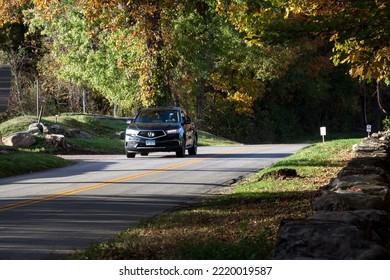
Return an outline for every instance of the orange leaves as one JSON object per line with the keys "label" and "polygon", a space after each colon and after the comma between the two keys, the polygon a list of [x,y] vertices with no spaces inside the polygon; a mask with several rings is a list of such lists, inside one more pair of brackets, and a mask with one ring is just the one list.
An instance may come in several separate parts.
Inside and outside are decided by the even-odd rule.
{"label": "orange leaves", "polygon": [[22,11],[22,7],[25,6],[30,3],[30,0],[0,0],[0,28],[2,28],[4,24],[11,23],[21,23],[23,19]]}

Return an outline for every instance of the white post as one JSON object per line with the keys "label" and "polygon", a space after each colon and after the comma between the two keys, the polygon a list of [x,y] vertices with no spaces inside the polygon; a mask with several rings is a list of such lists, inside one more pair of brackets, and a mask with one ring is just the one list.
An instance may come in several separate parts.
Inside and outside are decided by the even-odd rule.
{"label": "white post", "polygon": [[367,134],[368,132],[368,137],[370,137],[370,133],[372,128],[371,125],[367,124],[366,129]]}
{"label": "white post", "polygon": [[326,128],[327,127],[320,127],[320,133],[322,137],[323,143],[325,142]]}

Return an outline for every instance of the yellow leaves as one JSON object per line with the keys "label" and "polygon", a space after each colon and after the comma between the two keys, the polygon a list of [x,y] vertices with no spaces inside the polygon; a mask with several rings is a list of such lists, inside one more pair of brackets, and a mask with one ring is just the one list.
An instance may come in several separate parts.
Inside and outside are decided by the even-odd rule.
{"label": "yellow leaves", "polygon": [[364,40],[359,41],[355,38],[350,38],[343,41],[338,41],[338,34],[336,33],[329,39],[334,42],[333,52],[335,53],[332,58],[335,65],[342,64],[350,64],[351,66],[349,73],[353,78],[360,78],[364,80],[373,79],[379,82],[389,77],[390,53],[390,47],[385,46],[376,51],[375,51],[370,47],[366,45]]}
{"label": "yellow leaves", "polygon": [[357,78],[359,77],[365,80],[370,79],[374,79],[378,82],[382,81],[383,80],[388,77],[390,73],[389,72],[385,66],[386,64],[389,65],[389,61],[388,59],[384,59],[380,61],[376,61],[373,63],[367,63],[355,66],[350,69],[349,73],[353,78]]}
{"label": "yellow leaves", "polygon": [[245,75],[223,75],[220,73],[213,73],[211,76],[212,81],[212,85],[215,90],[226,93],[225,99],[229,101],[234,105],[234,109],[237,114],[244,114],[251,115],[254,113],[252,108],[255,101],[262,96],[263,93],[265,92],[264,85],[261,81],[249,77],[245,77]]}
{"label": "yellow leaves", "polygon": [[30,2],[29,0],[0,0],[0,28],[1,28],[5,25],[3,24],[12,23],[21,23],[23,19],[23,16],[20,8]]}
{"label": "yellow leaves", "polygon": [[246,94],[242,93],[237,91],[237,92],[228,95],[228,99],[235,102],[236,104],[236,113],[241,114],[247,113],[248,114],[252,114],[253,112],[253,108],[252,110],[253,103],[255,100],[255,98]]}
{"label": "yellow leaves", "polygon": [[329,41],[332,42],[332,41],[335,42],[337,41],[339,37],[339,33],[337,32],[336,32],[330,37]]}

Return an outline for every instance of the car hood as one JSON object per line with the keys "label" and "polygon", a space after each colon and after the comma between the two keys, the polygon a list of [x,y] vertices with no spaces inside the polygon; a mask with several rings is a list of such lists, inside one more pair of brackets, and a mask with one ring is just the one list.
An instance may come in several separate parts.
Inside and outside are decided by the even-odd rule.
{"label": "car hood", "polygon": [[131,123],[128,127],[129,129],[144,130],[167,130],[176,129],[181,127],[181,125],[177,123]]}

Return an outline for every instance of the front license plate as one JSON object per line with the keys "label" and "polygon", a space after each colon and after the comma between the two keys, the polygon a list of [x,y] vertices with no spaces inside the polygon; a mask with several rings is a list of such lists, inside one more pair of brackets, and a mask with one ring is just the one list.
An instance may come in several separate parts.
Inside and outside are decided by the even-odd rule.
{"label": "front license plate", "polygon": [[149,146],[155,146],[155,140],[146,140],[146,145]]}

